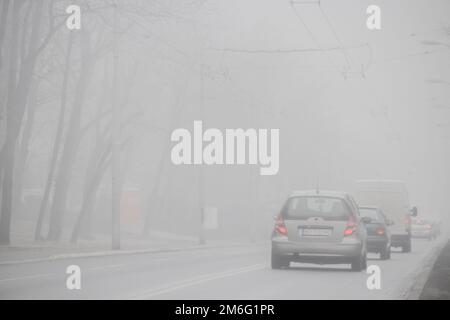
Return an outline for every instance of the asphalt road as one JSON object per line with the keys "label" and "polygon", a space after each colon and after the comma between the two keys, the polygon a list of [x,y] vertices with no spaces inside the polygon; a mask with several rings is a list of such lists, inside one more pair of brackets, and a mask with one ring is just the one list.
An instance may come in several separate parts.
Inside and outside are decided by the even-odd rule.
{"label": "asphalt road", "polygon": [[[379,261],[377,255],[370,255],[368,265],[377,264],[381,270],[381,290],[368,290],[366,282],[369,275],[365,272],[351,272],[348,265],[331,265],[291,264],[291,268],[284,270],[270,270],[270,249],[268,244],[237,246],[226,248],[193,250],[181,252],[172,252],[68,259],[8,265],[0,265],[0,299],[336,299],[397,299],[405,286],[412,281],[413,274],[423,263],[432,248],[437,243],[424,240],[414,240],[412,253],[393,252],[391,261]],[[81,267],[81,290],[67,290],[66,285],[66,267],[74,264]]]}

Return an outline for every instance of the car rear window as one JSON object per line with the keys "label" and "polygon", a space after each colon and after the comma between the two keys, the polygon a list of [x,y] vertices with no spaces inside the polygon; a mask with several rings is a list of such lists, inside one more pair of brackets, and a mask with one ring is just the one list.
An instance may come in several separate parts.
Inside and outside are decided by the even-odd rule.
{"label": "car rear window", "polygon": [[379,221],[380,219],[379,215],[378,214],[376,209],[368,208],[359,208],[360,216],[363,217],[367,217],[371,218],[372,221]]}
{"label": "car rear window", "polygon": [[314,217],[319,217],[325,220],[347,220],[351,214],[348,206],[344,200],[340,198],[327,197],[323,196],[303,196],[299,197],[293,197],[288,199],[283,209],[283,214],[285,219],[298,220],[302,220]]}
{"label": "car rear window", "polygon": [[426,220],[418,219],[414,220],[413,219],[413,224],[418,225],[422,225],[431,224],[431,222]]}

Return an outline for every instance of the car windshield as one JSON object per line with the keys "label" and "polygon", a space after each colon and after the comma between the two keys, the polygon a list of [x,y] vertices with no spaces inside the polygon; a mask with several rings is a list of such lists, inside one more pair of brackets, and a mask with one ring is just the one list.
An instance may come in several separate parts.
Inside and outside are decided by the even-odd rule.
{"label": "car windshield", "polygon": [[301,220],[313,217],[319,217],[328,220],[347,220],[350,215],[350,211],[343,199],[330,197],[318,196],[303,196],[301,197],[293,197],[288,200],[283,210],[284,217],[287,219],[294,219]]}
{"label": "car windshield", "polygon": [[360,216],[362,217],[366,217],[371,218],[371,221],[376,221],[380,220],[380,217],[379,217],[376,209],[372,208],[359,208]]}

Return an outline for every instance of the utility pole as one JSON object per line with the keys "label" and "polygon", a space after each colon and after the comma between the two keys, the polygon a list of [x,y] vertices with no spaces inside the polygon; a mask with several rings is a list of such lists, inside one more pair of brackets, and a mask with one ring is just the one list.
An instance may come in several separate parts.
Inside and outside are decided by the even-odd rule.
{"label": "utility pole", "polygon": [[117,83],[118,56],[117,47],[117,3],[113,3],[114,14],[113,23],[113,69],[112,100],[112,204],[112,249],[116,250],[120,249],[120,199],[121,195],[120,178],[120,120],[118,98],[117,92],[118,88]]}

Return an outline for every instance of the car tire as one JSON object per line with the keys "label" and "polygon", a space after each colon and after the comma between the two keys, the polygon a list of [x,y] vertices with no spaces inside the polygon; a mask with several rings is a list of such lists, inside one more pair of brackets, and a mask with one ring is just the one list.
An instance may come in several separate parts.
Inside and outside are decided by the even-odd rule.
{"label": "car tire", "polygon": [[365,254],[362,254],[355,258],[354,258],[352,262],[351,263],[351,270],[354,271],[359,272],[363,270],[367,267],[367,263],[366,256]]}
{"label": "car tire", "polygon": [[271,268],[274,269],[280,269],[284,267],[288,267],[289,265],[289,260],[288,260],[284,257],[272,253],[271,256]]}
{"label": "car tire", "polygon": [[402,247],[402,252],[409,253],[411,252],[411,242],[409,242],[409,243],[403,246]]}
{"label": "car tire", "polygon": [[385,246],[387,247],[383,249],[380,253],[380,259],[383,260],[389,260],[391,255],[391,251],[390,246]]}

